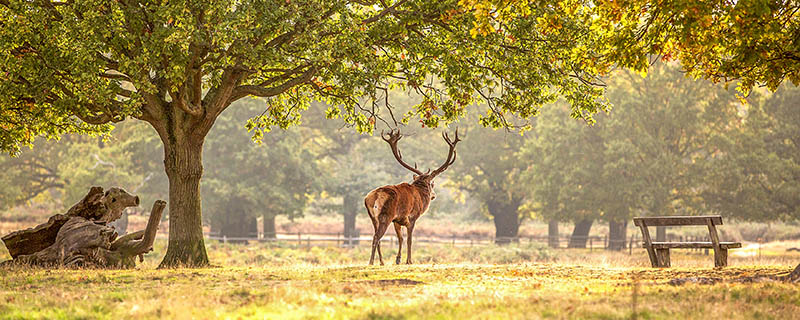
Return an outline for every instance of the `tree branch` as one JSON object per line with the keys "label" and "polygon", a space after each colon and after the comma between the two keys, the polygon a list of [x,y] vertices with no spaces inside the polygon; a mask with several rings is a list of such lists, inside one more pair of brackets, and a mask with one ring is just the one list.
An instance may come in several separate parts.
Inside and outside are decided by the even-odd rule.
{"label": "tree branch", "polygon": [[250,95],[261,97],[269,97],[278,95],[293,87],[309,81],[317,71],[316,67],[312,66],[300,75],[274,87],[266,87],[259,85],[244,85],[238,86],[234,89],[229,101],[231,103],[243,97]]}
{"label": "tree branch", "polygon": [[406,0],[401,0],[396,3],[395,4],[388,7],[380,12],[376,15],[366,19],[362,20],[361,24],[369,24],[377,21],[388,14],[397,12],[395,10],[395,9],[408,1]]}

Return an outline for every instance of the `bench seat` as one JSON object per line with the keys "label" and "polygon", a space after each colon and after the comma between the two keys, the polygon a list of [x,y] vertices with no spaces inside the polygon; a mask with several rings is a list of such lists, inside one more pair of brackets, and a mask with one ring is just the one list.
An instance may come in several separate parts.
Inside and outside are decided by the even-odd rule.
{"label": "bench seat", "polygon": [[[712,248],[714,247],[712,242],[652,242],[653,249],[683,248]],[[722,249],[741,248],[743,244],[736,242],[719,242],[720,248]],[[646,246],[646,243],[643,243],[643,246]]]}

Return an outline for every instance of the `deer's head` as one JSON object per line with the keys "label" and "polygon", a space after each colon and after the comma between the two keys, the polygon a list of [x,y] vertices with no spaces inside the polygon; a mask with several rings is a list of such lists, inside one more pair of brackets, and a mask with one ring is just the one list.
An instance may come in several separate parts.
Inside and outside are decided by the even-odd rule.
{"label": "deer's head", "polygon": [[460,140],[458,136],[458,131],[456,128],[454,139],[450,139],[449,135],[445,131],[442,135],[449,148],[447,159],[440,167],[432,171],[429,168],[425,173],[417,168],[416,163],[413,167],[404,162],[401,154],[396,143],[403,137],[399,130],[392,130],[388,135],[381,132],[381,136],[390,146],[396,160],[405,168],[414,173],[412,185],[427,186],[430,196],[430,200],[434,200],[436,196],[434,189],[434,178],[446,170],[449,166],[453,164],[456,159],[456,145]]}

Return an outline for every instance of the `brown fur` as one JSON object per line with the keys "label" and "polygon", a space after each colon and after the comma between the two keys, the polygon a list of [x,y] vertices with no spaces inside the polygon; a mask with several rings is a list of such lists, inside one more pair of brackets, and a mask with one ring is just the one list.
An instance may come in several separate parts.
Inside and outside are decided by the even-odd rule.
{"label": "brown fur", "polygon": [[400,264],[403,239],[400,226],[404,226],[408,229],[407,263],[411,265],[411,237],[416,220],[426,212],[432,199],[432,175],[420,175],[411,184],[405,183],[381,187],[369,192],[365,199],[365,206],[372,222],[375,232],[373,243],[373,250],[370,261],[371,265],[374,261],[375,250],[377,250],[380,263],[383,265],[382,254],[380,250],[380,240],[386,231],[390,222],[394,224],[399,242],[399,248],[396,263]]}
{"label": "brown fur", "polygon": [[416,168],[416,164],[412,167],[404,161],[396,143],[403,137],[398,130],[393,130],[387,135],[381,132],[381,137],[388,143],[395,158],[401,166],[415,173],[413,182],[381,187],[370,192],[365,199],[365,206],[372,222],[375,231],[372,244],[372,250],[369,264],[373,265],[376,250],[381,264],[384,265],[380,248],[380,241],[387,229],[390,222],[393,223],[397,236],[399,245],[396,264],[400,264],[403,241],[401,227],[405,226],[407,230],[407,265],[412,263],[411,254],[412,236],[415,222],[428,208],[430,201],[435,199],[434,185],[433,181],[436,176],[446,170],[456,159],[455,145],[460,141],[457,129],[453,140],[444,132],[442,136],[449,147],[447,159],[441,166],[432,172],[429,170],[425,173]]}

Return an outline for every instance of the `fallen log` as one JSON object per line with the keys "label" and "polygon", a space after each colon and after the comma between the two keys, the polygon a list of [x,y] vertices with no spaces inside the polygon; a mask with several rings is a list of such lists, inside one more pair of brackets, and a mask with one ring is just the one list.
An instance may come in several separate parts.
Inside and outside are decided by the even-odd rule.
{"label": "fallen log", "polygon": [[139,198],[131,195],[119,188],[112,188],[105,192],[99,187],[92,187],[87,195],[64,214],[53,215],[48,222],[33,228],[12,233],[2,238],[13,259],[4,263],[46,267],[87,267],[110,268],[131,268],[135,266],[135,257],[139,256],[141,261],[143,254],[151,251],[157,230],[166,202],[159,200],[155,201],[145,230],[137,232],[118,238],[117,232],[107,223],[118,219],[125,208],[139,204]]}

